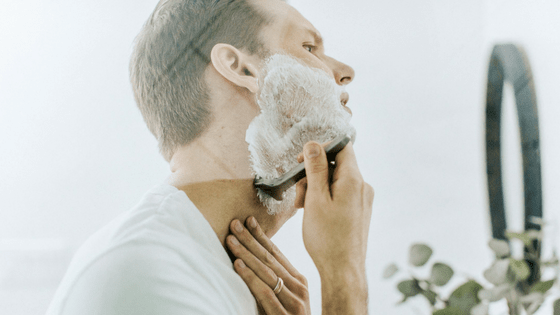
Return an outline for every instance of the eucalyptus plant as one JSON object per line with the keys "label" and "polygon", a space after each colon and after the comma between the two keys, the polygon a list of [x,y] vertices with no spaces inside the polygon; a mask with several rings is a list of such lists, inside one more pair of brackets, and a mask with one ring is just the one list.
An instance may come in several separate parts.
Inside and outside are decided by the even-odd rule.
{"label": "eucalyptus plant", "polygon": [[[449,297],[445,298],[440,295],[440,288],[446,285],[454,275],[453,269],[447,264],[440,262],[432,262],[430,275],[427,279],[423,279],[410,273],[408,278],[399,282],[397,288],[403,296],[399,304],[406,302],[409,298],[416,296],[422,296],[431,304],[432,315],[488,315],[488,307],[490,303],[506,299],[510,315],[532,314],[536,312],[546,299],[552,296],[549,291],[559,280],[559,263],[555,250],[549,260],[540,259],[539,249],[542,239],[542,231],[529,230],[521,233],[507,232],[506,237],[509,241],[494,239],[490,240],[488,244],[495,255],[495,259],[490,267],[483,272],[483,276],[492,286],[485,288],[473,278],[469,278],[454,290]],[[413,268],[425,266],[434,252],[427,244],[412,244],[409,249],[408,264]],[[524,259],[514,259],[511,254],[510,243],[513,239],[523,242],[525,248]],[[399,267],[393,263],[385,268],[383,275],[384,279],[389,279],[399,272]],[[554,270],[554,277],[546,280],[541,280],[541,274],[548,269]],[[553,306],[555,315],[560,315],[560,299],[555,299]]]}

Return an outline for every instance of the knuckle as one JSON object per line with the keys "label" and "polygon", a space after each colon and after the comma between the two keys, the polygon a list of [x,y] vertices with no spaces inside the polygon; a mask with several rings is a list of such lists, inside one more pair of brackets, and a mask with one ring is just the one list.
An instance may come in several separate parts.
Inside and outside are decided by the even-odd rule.
{"label": "knuckle", "polygon": [[270,252],[266,251],[265,252],[264,258],[263,262],[268,266],[271,266],[275,261],[275,259]]}
{"label": "knuckle", "polygon": [[277,277],[276,273],[271,269],[272,268],[266,267],[266,272],[269,276],[269,277],[275,281],[277,281]]}
{"label": "knuckle", "polygon": [[271,300],[273,299],[275,295],[271,289],[267,287],[263,287],[261,290],[261,293],[265,300]]}
{"label": "knuckle", "polygon": [[326,172],[328,172],[328,164],[327,164],[320,161],[313,163],[307,167],[306,172],[309,172],[315,174],[320,174]]}
{"label": "knuckle", "polygon": [[300,298],[304,301],[308,301],[309,299],[309,292],[307,287],[304,287],[300,288],[298,293],[299,293]]}
{"label": "knuckle", "polygon": [[358,175],[354,174],[349,174],[349,175],[346,179],[346,184],[349,186],[357,188],[361,188],[363,181]]}
{"label": "knuckle", "polygon": [[254,232],[256,238],[261,239],[263,238],[264,234],[264,232],[258,227],[257,227]]}
{"label": "knuckle", "polygon": [[306,278],[306,277],[301,274],[297,274],[294,276],[301,284],[302,282],[303,286],[307,287],[308,286],[308,282]]}
{"label": "knuckle", "polygon": [[257,295],[261,297],[261,300],[265,300],[269,298],[270,296],[270,292],[269,288],[263,286],[256,290]]}
{"label": "knuckle", "polygon": [[306,308],[303,302],[304,301],[298,301],[295,306],[294,309],[296,313],[294,314],[305,314],[306,310]]}
{"label": "knuckle", "polygon": [[247,268],[244,268],[239,271],[240,275],[245,282],[249,285],[253,285],[256,283],[256,279],[255,275],[248,271]]}
{"label": "knuckle", "polygon": [[279,251],[277,247],[274,243],[270,242],[269,247],[269,251],[272,256],[277,256]]}

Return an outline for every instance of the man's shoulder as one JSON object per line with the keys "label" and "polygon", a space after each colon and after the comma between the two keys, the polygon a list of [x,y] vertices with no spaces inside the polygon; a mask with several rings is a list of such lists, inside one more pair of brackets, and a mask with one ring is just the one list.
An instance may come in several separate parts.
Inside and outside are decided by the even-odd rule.
{"label": "man's shoulder", "polygon": [[[93,234],[84,242],[75,255],[75,260],[82,261],[82,265],[98,260],[102,257],[117,257],[121,259],[137,259],[146,260],[164,255],[168,259],[162,259],[161,263],[171,261],[172,257],[180,260],[184,263],[190,261],[196,262],[196,257],[203,256],[208,249],[208,239],[217,238],[208,223],[185,195],[172,186],[166,185],[158,185],[147,192],[133,208],[121,214]],[[216,243],[211,243],[214,247]]]}
{"label": "man's shoulder", "polygon": [[[111,297],[103,294],[121,295],[125,299],[139,300],[159,298],[173,300],[177,294],[185,297],[179,301],[184,304],[181,309],[188,310],[190,299],[203,300],[207,298],[218,298],[223,300],[222,307],[237,309],[247,307],[252,302],[250,293],[242,281],[235,273],[225,252],[211,227],[186,196],[173,187],[163,187],[150,190],[134,208],[122,214],[91,236],[78,250],[57,292],[56,305],[77,305],[90,302],[101,305],[115,303],[122,306],[122,300],[113,302]],[[212,313],[225,313],[217,308]],[[160,305],[168,305],[168,302],[162,301]]]}

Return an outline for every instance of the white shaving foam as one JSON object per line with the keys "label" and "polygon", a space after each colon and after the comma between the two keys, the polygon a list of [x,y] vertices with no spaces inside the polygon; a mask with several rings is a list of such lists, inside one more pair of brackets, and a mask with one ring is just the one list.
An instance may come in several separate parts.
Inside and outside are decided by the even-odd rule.
{"label": "white shaving foam", "polygon": [[[310,141],[321,143],[328,142],[341,135],[348,135],[354,144],[356,136],[356,130],[350,123],[351,116],[341,105],[340,96],[344,91],[344,87],[337,85],[332,77],[322,70],[305,66],[292,57],[285,55],[275,54],[266,61],[259,84],[259,92],[257,96],[257,102],[262,112],[250,123],[246,133],[246,141],[249,145],[251,167],[254,175],[267,179],[277,178],[298,165],[297,156],[303,149],[304,144]],[[267,207],[269,214],[273,215],[288,211],[296,210],[294,206],[296,194],[295,185],[283,193],[283,201],[278,201],[257,188],[260,201]]]}

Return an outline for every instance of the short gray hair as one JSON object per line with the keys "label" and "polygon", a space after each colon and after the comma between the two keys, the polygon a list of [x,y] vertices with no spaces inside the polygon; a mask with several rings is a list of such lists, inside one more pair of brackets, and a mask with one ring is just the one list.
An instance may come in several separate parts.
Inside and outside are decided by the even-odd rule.
{"label": "short gray hair", "polygon": [[246,0],[161,0],[137,37],[130,63],[130,77],[136,102],[149,129],[158,141],[160,152],[168,163],[178,147],[189,143],[202,134],[212,124],[213,116],[209,103],[209,92],[204,76],[205,71],[210,62],[210,54],[213,46],[219,43],[226,43],[264,58],[266,54],[266,50],[260,38],[260,32],[263,26],[269,24],[272,18],[252,5]]}

